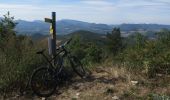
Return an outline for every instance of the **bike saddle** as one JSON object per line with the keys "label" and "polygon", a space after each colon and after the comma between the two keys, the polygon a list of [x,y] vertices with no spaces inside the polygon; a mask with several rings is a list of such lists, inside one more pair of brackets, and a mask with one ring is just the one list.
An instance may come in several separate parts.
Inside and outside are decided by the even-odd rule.
{"label": "bike saddle", "polygon": [[44,48],[43,50],[41,50],[35,53],[39,54],[42,54],[45,50]]}

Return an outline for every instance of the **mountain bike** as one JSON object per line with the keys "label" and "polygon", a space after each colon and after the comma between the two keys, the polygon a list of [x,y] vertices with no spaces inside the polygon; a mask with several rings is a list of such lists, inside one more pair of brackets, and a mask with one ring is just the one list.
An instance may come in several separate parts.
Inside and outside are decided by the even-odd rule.
{"label": "mountain bike", "polygon": [[[53,94],[58,87],[61,80],[60,74],[61,76],[62,72],[62,71],[64,67],[64,63],[63,63],[65,58],[67,58],[73,70],[76,74],[82,78],[85,78],[91,74],[91,73],[87,68],[83,67],[83,66],[78,58],[72,55],[65,47],[66,45],[70,43],[71,39],[70,39],[63,44],[57,48],[57,52],[55,56],[51,59],[48,58],[44,53],[45,50],[38,51],[37,54],[41,54],[45,59],[47,61],[47,65],[45,67],[41,67],[35,70],[32,75],[31,78],[30,82],[31,86],[32,89],[35,94],[42,97],[47,97]],[[53,62],[55,59],[56,61],[54,62],[56,62],[54,66]]]}

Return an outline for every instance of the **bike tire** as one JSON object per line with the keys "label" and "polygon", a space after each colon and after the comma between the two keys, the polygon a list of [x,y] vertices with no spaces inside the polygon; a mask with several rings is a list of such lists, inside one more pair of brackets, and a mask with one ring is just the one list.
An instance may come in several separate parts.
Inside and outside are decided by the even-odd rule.
{"label": "bike tire", "polygon": [[[48,97],[52,95],[55,91],[57,87],[57,81],[53,76],[51,72],[50,74],[49,68],[45,67],[41,67],[37,69],[33,72],[33,73],[31,77],[31,80],[30,81],[32,90],[37,96],[44,97]],[[41,91],[40,89],[42,88],[47,88],[47,91],[49,88],[49,91],[45,93],[44,92],[43,94],[44,90]],[[42,83],[42,87],[35,87],[41,85]],[[42,78],[43,80],[40,79]],[[48,78],[47,76],[48,74]]]}
{"label": "bike tire", "polygon": [[83,66],[79,59],[74,56],[72,57],[71,58],[71,63],[73,71],[82,78],[86,78],[91,75],[91,71],[84,67]]}

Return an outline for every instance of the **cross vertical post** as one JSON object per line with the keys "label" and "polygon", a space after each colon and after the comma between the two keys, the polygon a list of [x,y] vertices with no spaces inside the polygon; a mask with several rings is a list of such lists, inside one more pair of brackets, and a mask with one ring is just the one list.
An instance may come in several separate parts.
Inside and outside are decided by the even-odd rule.
{"label": "cross vertical post", "polygon": [[52,23],[53,35],[53,39],[56,40],[56,13],[54,12],[52,12]]}
{"label": "cross vertical post", "polygon": [[[54,44],[53,51],[54,49],[53,53],[53,57],[55,57],[56,53],[56,13],[54,12],[52,12],[52,27],[53,31],[52,35],[54,43]],[[54,63],[55,66],[56,59],[55,58],[53,63]]]}
{"label": "cross vertical post", "polygon": [[56,53],[56,13],[54,12],[52,12],[52,19],[48,18],[45,18],[45,22],[47,22],[51,24],[50,30],[50,34],[51,38],[49,38],[48,42],[49,42],[48,46],[49,44],[49,54],[53,56],[51,57],[54,58],[53,65],[54,64],[55,66],[56,59],[53,57],[55,57]]}

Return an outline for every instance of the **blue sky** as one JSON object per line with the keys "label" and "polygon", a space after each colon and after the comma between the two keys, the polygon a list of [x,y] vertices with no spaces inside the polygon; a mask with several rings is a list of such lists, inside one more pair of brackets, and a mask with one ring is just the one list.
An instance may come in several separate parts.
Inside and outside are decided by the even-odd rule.
{"label": "blue sky", "polygon": [[46,17],[50,17],[51,12],[54,11],[56,12],[57,20],[66,19],[80,20],[82,21],[98,23],[114,24],[129,23],[149,23],[166,24],[170,24],[170,0],[0,0],[0,16],[4,15],[7,11],[10,11],[12,15],[14,15],[16,19],[31,20],[29,21],[36,20],[43,20],[45,16]]}

